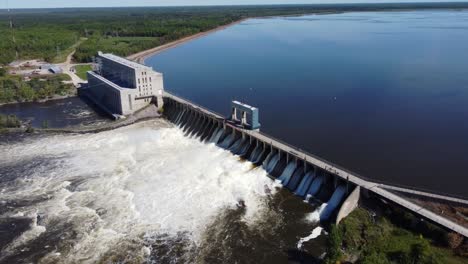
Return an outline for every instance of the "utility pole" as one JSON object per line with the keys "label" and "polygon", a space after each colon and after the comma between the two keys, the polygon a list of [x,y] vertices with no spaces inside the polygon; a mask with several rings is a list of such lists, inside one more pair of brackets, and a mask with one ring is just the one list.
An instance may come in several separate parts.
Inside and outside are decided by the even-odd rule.
{"label": "utility pole", "polygon": [[14,45],[15,51],[15,60],[17,60],[19,56],[18,49],[16,42],[16,41],[12,18],[11,11],[9,7],[9,0],[6,0],[6,6],[8,11],[9,17],[9,21],[12,38],[12,41]]}

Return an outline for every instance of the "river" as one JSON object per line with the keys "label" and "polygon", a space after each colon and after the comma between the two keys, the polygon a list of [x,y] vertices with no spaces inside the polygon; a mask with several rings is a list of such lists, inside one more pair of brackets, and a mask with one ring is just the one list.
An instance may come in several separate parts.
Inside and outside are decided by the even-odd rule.
{"label": "river", "polygon": [[0,217],[0,263],[220,263],[285,263],[289,260],[298,260],[313,264],[325,251],[325,235],[318,223],[320,204],[308,204],[270,179],[265,171],[213,144],[207,144],[185,136],[181,130],[164,120],[155,120],[95,134],[42,135],[24,138],[20,141],[7,143],[0,140]]}

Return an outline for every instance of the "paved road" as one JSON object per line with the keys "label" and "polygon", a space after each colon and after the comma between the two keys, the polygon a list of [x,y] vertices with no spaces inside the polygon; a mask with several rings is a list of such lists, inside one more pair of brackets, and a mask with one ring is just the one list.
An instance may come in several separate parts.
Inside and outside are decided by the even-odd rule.
{"label": "paved road", "polygon": [[79,87],[82,83],[87,83],[87,81],[82,79],[71,70],[74,67],[80,65],[91,65],[91,63],[78,63],[76,64],[72,63],[72,59],[75,52],[76,51],[72,51],[67,57],[66,62],[62,63],[56,65],[61,68],[64,74],[66,74],[70,76],[71,77],[71,81],[75,87]]}
{"label": "paved road", "polygon": [[383,184],[379,184],[379,187],[390,190],[412,194],[418,195],[419,196],[428,197],[440,200],[444,200],[461,204],[468,205],[468,200],[452,197],[426,192],[414,190],[406,188],[399,187]]}

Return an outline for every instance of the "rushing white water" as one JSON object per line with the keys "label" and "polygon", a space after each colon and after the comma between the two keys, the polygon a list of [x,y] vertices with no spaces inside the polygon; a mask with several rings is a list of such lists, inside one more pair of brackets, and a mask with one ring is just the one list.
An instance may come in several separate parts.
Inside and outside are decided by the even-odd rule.
{"label": "rushing white water", "polygon": [[327,206],[327,203],[324,203],[317,208],[311,213],[307,214],[305,218],[306,220],[307,221],[311,223],[318,223],[321,219],[321,215],[322,215],[324,211]]}
{"label": "rushing white water", "polygon": [[320,215],[320,220],[323,221],[328,220],[331,215],[338,206],[339,206],[343,199],[346,193],[346,186],[342,185],[341,185],[337,187],[332,196],[329,200],[326,207]]}
{"label": "rushing white water", "polygon": [[312,170],[305,175],[297,188],[296,187],[295,194],[302,197],[303,197],[306,195],[307,191],[311,184],[314,178],[314,173]]}
{"label": "rushing white water", "polygon": [[296,163],[295,161],[291,161],[286,167],[278,179],[279,182],[284,186],[286,186],[288,183],[290,179],[296,168]]}
{"label": "rushing white water", "polygon": [[232,154],[211,144],[204,144],[196,140],[185,137],[180,129],[169,127],[164,121],[151,121],[107,132],[82,135],[59,135],[3,146],[0,155],[0,166],[21,166],[17,163],[43,159],[28,175],[19,175],[14,183],[3,187],[0,192],[0,201],[34,201],[6,212],[2,217],[8,217],[20,214],[30,217],[34,222],[40,215],[40,224],[34,223],[30,231],[18,238],[2,253],[1,262],[28,241],[61,225],[69,226],[74,232],[73,245],[65,250],[50,253],[44,258],[51,262],[66,263],[74,262],[92,263],[101,261],[106,252],[115,251],[126,241],[139,245],[132,253],[144,259],[149,253],[144,241],[161,234],[176,236],[182,233],[196,245],[200,240],[206,227],[218,213],[227,208],[237,208],[240,201],[245,204],[246,212],[244,218],[245,223],[254,223],[264,208],[265,198],[275,191],[275,184],[266,176],[266,172],[259,168],[253,170],[249,162],[242,163]]}
{"label": "rushing white water", "polygon": [[319,226],[317,226],[311,233],[309,236],[304,237],[300,239],[297,245],[297,248],[300,249],[301,249],[304,243],[316,238],[321,235],[323,228]]}

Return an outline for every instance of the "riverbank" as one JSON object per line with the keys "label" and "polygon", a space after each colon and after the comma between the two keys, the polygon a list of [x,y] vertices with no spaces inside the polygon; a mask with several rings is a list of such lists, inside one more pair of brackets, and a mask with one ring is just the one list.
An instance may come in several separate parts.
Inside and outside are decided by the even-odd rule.
{"label": "riverbank", "polygon": [[36,131],[46,133],[96,133],[111,130],[130,125],[141,122],[146,121],[153,119],[160,118],[161,116],[158,109],[155,105],[151,104],[146,107],[123,119],[109,123],[97,126],[89,127],[81,127],[81,126],[61,128],[48,128],[36,129]]}
{"label": "riverbank", "polygon": [[144,61],[149,57],[178,46],[199,38],[203,37],[208,35],[225,29],[231,26],[241,23],[250,18],[245,18],[240,20],[239,20],[213,29],[195,34],[166,44],[142,51],[132,55],[128,56],[127,55],[127,59],[133,60],[144,65]]}
{"label": "riverbank", "polygon": [[421,221],[412,215],[395,207],[379,204],[378,207],[370,208],[359,207],[341,222],[339,226],[332,226],[328,238],[328,250],[326,263],[379,263],[383,264],[398,263],[447,263],[460,264],[465,263],[468,252],[468,241],[464,241],[462,236],[452,233],[447,233],[443,230],[425,221]]}
{"label": "riverbank", "polygon": [[17,101],[4,103],[0,103],[0,107],[3,106],[20,104],[27,103],[44,103],[52,101],[60,100],[77,97],[76,90],[75,93],[66,95],[55,95],[49,98],[45,99],[41,99],[34,101]]}

